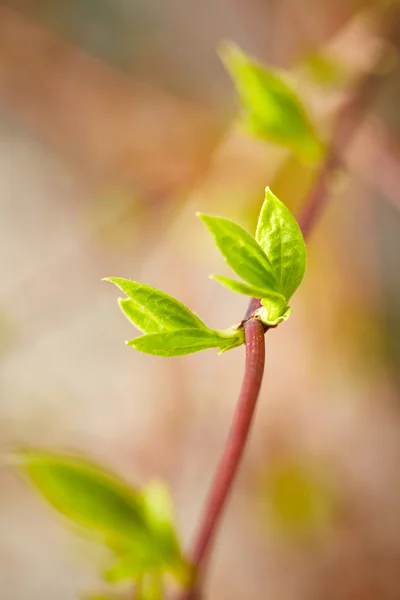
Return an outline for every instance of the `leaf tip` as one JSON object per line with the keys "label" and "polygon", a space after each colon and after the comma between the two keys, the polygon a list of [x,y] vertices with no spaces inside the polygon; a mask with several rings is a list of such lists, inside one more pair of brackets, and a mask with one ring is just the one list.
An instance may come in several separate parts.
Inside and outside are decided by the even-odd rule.
{"label": "leaf tip", "polygon": [[117,283],[116,283],[118,279],[117,277],[105,277],[101,279],[101,281],[110,282],[114,284],[115,285],[117,285]]}
{"label": "leaf tip", "polygon": [[227,70],[232,72],[236,66],[246,58],[240,47],[236,43],[229,40],[223,40],[218,47],[218,54],[221,60],[227,69]]}
{"label": "leaf tip", "polygon": [[270,199],[276,200],[277,198],[273,192],[272,191],[270,187],[271,186],[266,186],[265,191],[265,199],[268,200],[272,200]]}
{"label": "leaf tip", "polygon": [[213,218],[206,214],[201,212],[197,212],[196,215],[209,229],[209,223],[213,220],[211,219]]}

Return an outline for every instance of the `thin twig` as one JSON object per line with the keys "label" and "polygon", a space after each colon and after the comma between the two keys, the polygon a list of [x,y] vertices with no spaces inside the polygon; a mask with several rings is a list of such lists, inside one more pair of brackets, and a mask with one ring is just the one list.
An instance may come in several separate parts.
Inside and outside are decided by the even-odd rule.
{"label": "thin twig", "polygon": [[218,466],[207,504],[209,509],[206,513],[193,553],[193,563],[197,565],[202,563],[209,549],[215,529],[222,515],[222,510],[232,485],[244,448],[250,427],[261,385],[264,368],[265,356],[264,326],[258,318],[252,318],[245,322],[244,329],[246,353],[245,370],[240,392],[225,451]]}
{"label": "thin twig", "polygon": [[[253,317],[245,322],[244,327],[246,355],[245,368],[240,392],[226,445],[215,475],[205,507],[200,529],[191,555],[190,560],[196,571],[193,575],[193,583],[198,579],[200,569],[203,569],[229,494],[239,466],[248,437],[262,381],[265,361],[265,327],[258,318]],[[185,591],[182,596],[182,600],[195,600],[198,593],[195,585],[190,589]]]}

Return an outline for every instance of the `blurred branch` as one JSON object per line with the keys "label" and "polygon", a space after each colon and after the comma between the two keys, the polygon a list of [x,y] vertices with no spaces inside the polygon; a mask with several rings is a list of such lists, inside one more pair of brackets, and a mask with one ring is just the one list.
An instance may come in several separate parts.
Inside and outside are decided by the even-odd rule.
{"label": "blurred branch", "polygon": [[400,209],[400,200],[399,196],[400,182],[400,144],[394,132],[389,130],[387,126],[376,117],[374,117],[357,138],[354,148],[347,161],[350,170],[359,176]]}
{"label": "blurred branch", "polygon": [[86,177],[98,183],[115,184],[148,196],[167,196],[193,183],[203,172],[220,135],[220,128],[211,112],[127,75],[66,42],[52,31],[25,17],[23,13],[0,4],[0,101],[19,121],[57,151],[73,161]]}
{"label": "blurred branch", "polygon": [[[228,439],[215,475],[193,547],[189,557],[194,569],[192,586],[182,594],[182,600],[200,600],[199,578],[204,574],[205,564],[242,458],[253,419],[258,395],[261,386],[265,355],[263,326],[253,315],[260,305],[259,300],[253,298],[250,302],[244,320],[246,359],[243,382],[233,419]],[[344,167],[346,153],[356,134],[382,83],[387,78],[386,59],[386,48],[385,46],[376,66],[359,81],[350,97],[338,114],[331,144],[312,190],[299,217],[299,223],[305,237],[309,236],[329,198],[331,183],[338,170]],[[387,15],[387,22],[382,37],[388,44],[397,42],[399,33],[399,11]]]}

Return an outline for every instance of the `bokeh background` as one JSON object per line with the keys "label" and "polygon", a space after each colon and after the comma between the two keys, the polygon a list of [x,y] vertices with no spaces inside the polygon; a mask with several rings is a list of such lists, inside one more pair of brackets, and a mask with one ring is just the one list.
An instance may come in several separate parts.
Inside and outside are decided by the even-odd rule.
{"label": "bokeh background", "polygon": [[[71,600],[102,587],[98,575],[102,554],[67,531],[6,461],[7,452],[16,445],[37,446],[82,454],[111,468],[138,485],[160,478],[170,487],[183,543],[188,544],[195,529],[209,483],[225,440],[243,369],[244,348],[217,357],[215,351],[169,360],[142,355],[123,345],[135,333],[118,309],[116,289],[100,279],[114,274],[145,282],[165,290],[190,306],[212,327],[226,328],[241,319],[248,301],[207,280],[209,272],[228,272],[203,225],[193,216],[197,209],[235,219],[252,229],[267,184],[296,213],[306,201],[317,167],[301,165],[288,151],[245,136],[233,126],[237,110],[234,89],[215,52],[221,40],[230,39],[268,65],[287,68],[323,135],[329,139],[332,122],[357,78],[370,70],[382,48],[378,21],[389,3],[354,0],[211,0],[192,2],[181,0],[12,0],[0,3],[0,441],[3,458],[0,474],[0,581],[3,600]],[[293,301],[291,321],[268,334],[266,374],[251,440],[218,539],[206,589],[208,600],[397,600],[400,596],[400,161],[399,130],[400,69],[394,48],[388,51],[387,76],[368,115],[345,156],[347,170],[332,178],[329,203],[310,240],[307,278]]]}

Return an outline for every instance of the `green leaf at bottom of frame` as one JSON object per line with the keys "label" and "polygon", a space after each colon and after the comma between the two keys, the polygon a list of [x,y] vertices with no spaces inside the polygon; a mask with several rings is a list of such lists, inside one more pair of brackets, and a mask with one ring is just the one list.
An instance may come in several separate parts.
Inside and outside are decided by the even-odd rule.
{"label": "green leaf at bottom of frame", "polygon": [[25,450],[17,453],[17,457],[22,469],[38,491],[59,513],[73,524],[112,548],[119,547],[154,552],[155,547],[159,552],[156,532],[152,531],[149,525],[142,496],[117,476],[85,460],[38,450]]}
{"label": "green leaf at bottom of frame", "polygon": [[212,348],[219,348],[220,352],[226,351],[242,344],[244,340],[244,335],[241,329],[232,328],[227,330],[195,329],[184,329],[144,335],[127,342],[127,345],[135,347],[139,351],[149,354],[168,357],[173,356],[180,356],[189,354]]}

